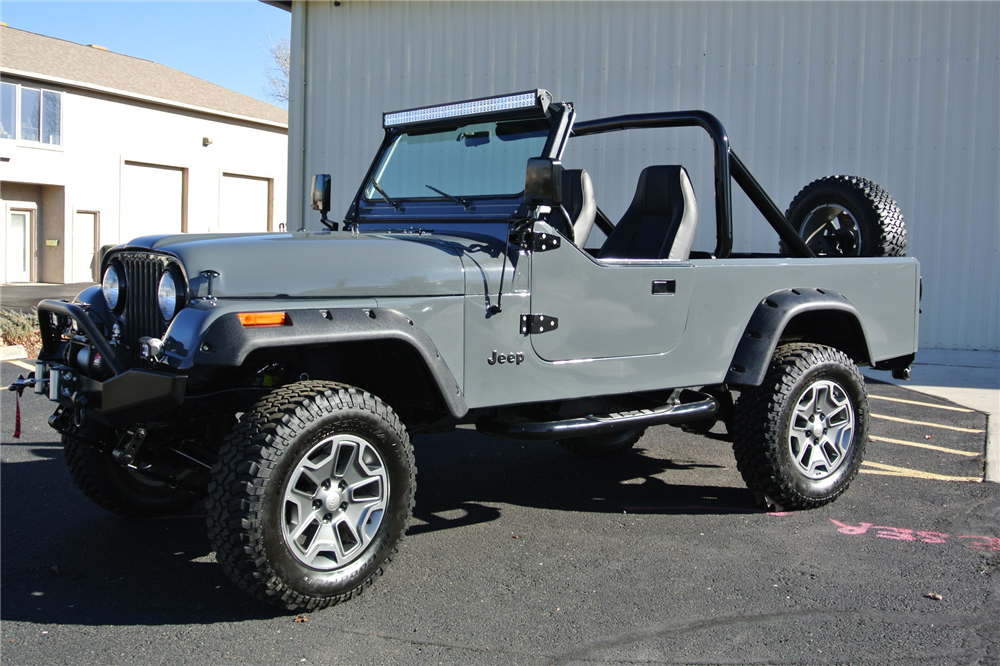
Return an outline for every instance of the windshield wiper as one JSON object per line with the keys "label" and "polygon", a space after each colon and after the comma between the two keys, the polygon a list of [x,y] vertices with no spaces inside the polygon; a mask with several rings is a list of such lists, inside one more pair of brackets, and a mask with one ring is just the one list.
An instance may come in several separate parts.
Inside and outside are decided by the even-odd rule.
{"label": "windshield wiper", "polygon": [[469,210],[470,206],[467,200],[462,198],[457,197],[449,194],[437,188],[427,184],[425,187],[453,201],[462,205],[465,210]]}
{"label": "windshield wiper", "polygon": [[397,211],[401,210],[400,204],[389,197],[388,195],[378,183],[374,176],[369,180],[378,194]]}

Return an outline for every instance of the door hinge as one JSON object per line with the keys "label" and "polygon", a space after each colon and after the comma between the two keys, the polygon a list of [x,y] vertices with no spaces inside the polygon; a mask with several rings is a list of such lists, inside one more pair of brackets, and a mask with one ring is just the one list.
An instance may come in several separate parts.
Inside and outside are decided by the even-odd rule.
{"label": "door hinge", "polygon": [[529,334],[538,334],[554,330],[558,327],[558,319],[549,315],[533,314],[521,314],[521,333],[526,335]]}
{"label": "door hinge", "polygon": [[532,252],[543,252],[556,249],[561,246],[561,239],[560,235],[541,232],[531,232],[528,244]]}

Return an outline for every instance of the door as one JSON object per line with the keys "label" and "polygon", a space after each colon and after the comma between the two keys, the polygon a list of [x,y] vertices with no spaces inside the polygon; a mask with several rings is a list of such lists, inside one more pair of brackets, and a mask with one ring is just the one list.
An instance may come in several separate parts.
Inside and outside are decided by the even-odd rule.
{"label": "door", "polygon": [[32,272],[34,261],[34,210],[10,208],[7,216],[5,238],[6,242],[4,282],[30,282],[32,278]]}
{"label": "door", "polygon": [[[530,334],[531,344],[536,354],[545,361],[565,361],[630,357],[663,354],[673,349],[680,341],[687,325],[695,269],[688,262],[663,260],[629,260],[597,261],[564,239],[557,248],[533,252],[531,256],[531,315],[543,315],[540,324],[543,330]],[[547,226],[536,222],[534,230],[555,233]],[[557,320],[557,327],[551,328],[552,319]]]}
{"label": "door", "polygon": [[98,212],[78,211],[74,214],[73,227],[73,240],[71,282],[89,282],[96,281],[98,268],[96,258],[96,249],[98,245],[97,233],[98,229]]}

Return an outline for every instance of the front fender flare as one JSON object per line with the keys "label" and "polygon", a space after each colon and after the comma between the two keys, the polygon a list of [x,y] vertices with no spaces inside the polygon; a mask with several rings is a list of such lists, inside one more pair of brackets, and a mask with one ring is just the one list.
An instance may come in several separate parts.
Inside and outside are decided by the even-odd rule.
{"label": "front fender flare", "polygon": [[459,419],[469,411],[457,381],[430,336],[409,318],[397,311],[383,308],[311,308],[286,310],[290,325],[247,328],[241,324],[235,312],[223,314],[214,320],[202,338],[194,358],[195,364],[222,366],[240,366],[249,354],[259,349],[353,342],[392,340],[403,342],[416,351],[436,384],[451,415]]}
{"label": "front fender flare", "polygon": [[776,291],[762,300],[751,317],[737,347],[725,379],[726,384],[750,386],[760,386],[775,350],[788,325],[797,317],[806,313],[830,312],[849,317],[856,325],[856,332],[852,336],[861,335],[860,345],[867,359],[872,358],[860,315],[855,307],[842,294],[829,290],[814,288],[799,288]]}

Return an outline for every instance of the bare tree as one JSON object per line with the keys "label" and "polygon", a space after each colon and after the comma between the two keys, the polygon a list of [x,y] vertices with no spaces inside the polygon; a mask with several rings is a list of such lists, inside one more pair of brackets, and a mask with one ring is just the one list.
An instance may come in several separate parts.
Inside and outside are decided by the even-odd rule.
{"label": "bare tree", "polygon": [[284,104],[288,103],[289,91],[290,43],[287,37],[280,38],[276,41],[269,35],[269,45],[266,49],[270,59],[266,72],[267,86],[265,93],[271,99]]}

